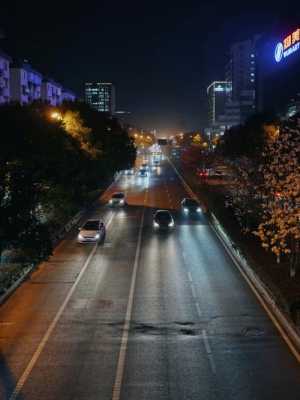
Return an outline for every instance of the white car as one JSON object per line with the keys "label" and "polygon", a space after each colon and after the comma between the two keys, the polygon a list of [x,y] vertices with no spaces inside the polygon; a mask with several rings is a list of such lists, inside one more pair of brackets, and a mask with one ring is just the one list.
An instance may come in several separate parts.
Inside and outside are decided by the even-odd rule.
{"label": "white car", "polygon": [[124,173],[125,175],[130,176],[134,175],[134,169],[127,169],[129,170],[125,170]]}
{"label": "white car", "polygon": [[124,206],[126,203],[125,194],[122,192],[115,192],[117,193],[113,193],[110,200],[109,201],[109,205],[112,206]]}
{"label": "white car", "polygon": [[104,241],[106,231],[104,223],[99,220],[93,219],[91,219],[86,222],[83,226],[79,228],[79,232],[77,238],[78,243],[100,242]]}

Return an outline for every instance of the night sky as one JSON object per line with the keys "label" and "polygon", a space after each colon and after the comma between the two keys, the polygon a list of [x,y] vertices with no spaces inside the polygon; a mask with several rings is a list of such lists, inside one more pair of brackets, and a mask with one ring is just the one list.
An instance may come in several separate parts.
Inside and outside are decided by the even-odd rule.
{"label": "night sky", "polygon": [[0,47],[10,54],[28,59],[35,68],[59,81],[82,97],[84,81],[110,81],[116,84],[117,102],[117,109],[131,111],[137,123],[143,128],[176,128],[184,130],[205,127],[207,108],[206,88],[212,80],[223,79],[226,56],[230,43],[270,29],[282,19],[299,13],[296,1],[285,1],[276,5],[274,1],[251,0],[246,2],[202,1],[104,1],[93,1],[85,0],[68,4],[61,2],[33,2],[29,1],[1,1],[0,12],[0,27],[2,31]]}

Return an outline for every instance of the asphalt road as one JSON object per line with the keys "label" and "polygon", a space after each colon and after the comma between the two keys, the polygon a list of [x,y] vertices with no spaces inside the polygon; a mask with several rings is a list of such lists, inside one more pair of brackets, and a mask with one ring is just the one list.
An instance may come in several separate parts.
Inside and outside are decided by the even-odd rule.
{"label": "asphalt road", "polygon": [[[108,225],[105,245],[80,245],[76,243],[76,233],[72,232],[59,246],[49,261],[41,266],[0,308],[0,399],[52,400],[56,399],[113,400],[211,399],[272,400],[283,399],[300,400],[300,366],[231,260],[203,216],[190,220],[179,215],[179,203],[187,193],[167,160],[149,178],[123,177],[111,187],[91,216],[103,218]],[[152,217],[156,208],[167,208],[175,215],[176,227],[170,233],[158,233],[153,230]],[[129,205],[122,209],[110,209],[105,204],[111,193],[125,190]]]}

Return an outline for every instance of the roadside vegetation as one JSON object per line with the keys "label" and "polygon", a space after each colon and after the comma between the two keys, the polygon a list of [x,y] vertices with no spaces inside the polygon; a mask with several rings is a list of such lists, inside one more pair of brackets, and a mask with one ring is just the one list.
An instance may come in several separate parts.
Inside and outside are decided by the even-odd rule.
{"label": "roadside vegetation", "polygon": [[67,103],[55,108],[39,103],[28,106],[8,105],[0,107],[1,132],[2,136],[0,151],[0,254],[4,262],[7,254],[12,251],[22,264],[33,263],[46,259],[52,253],[52,237],[73,215],[99,195],[117,171],[131,167],[135,161],[136,151],[133,141],[117,120],[107,115],[96,112],[83,102]]}

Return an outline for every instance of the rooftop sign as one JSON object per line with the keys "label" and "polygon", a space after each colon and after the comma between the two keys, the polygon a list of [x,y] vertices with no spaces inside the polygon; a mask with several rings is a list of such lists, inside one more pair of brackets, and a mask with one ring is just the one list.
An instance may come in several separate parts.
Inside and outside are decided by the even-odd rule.
{"label": "rooftop sign", "polygon": [[277,63],[281,62],[283,58],[286,58],[300,49],[300,28],[297,29],[297,30],[285,37],[285,39],[281,42],[277,43],[276,48],[275,46],[274,56]]}

